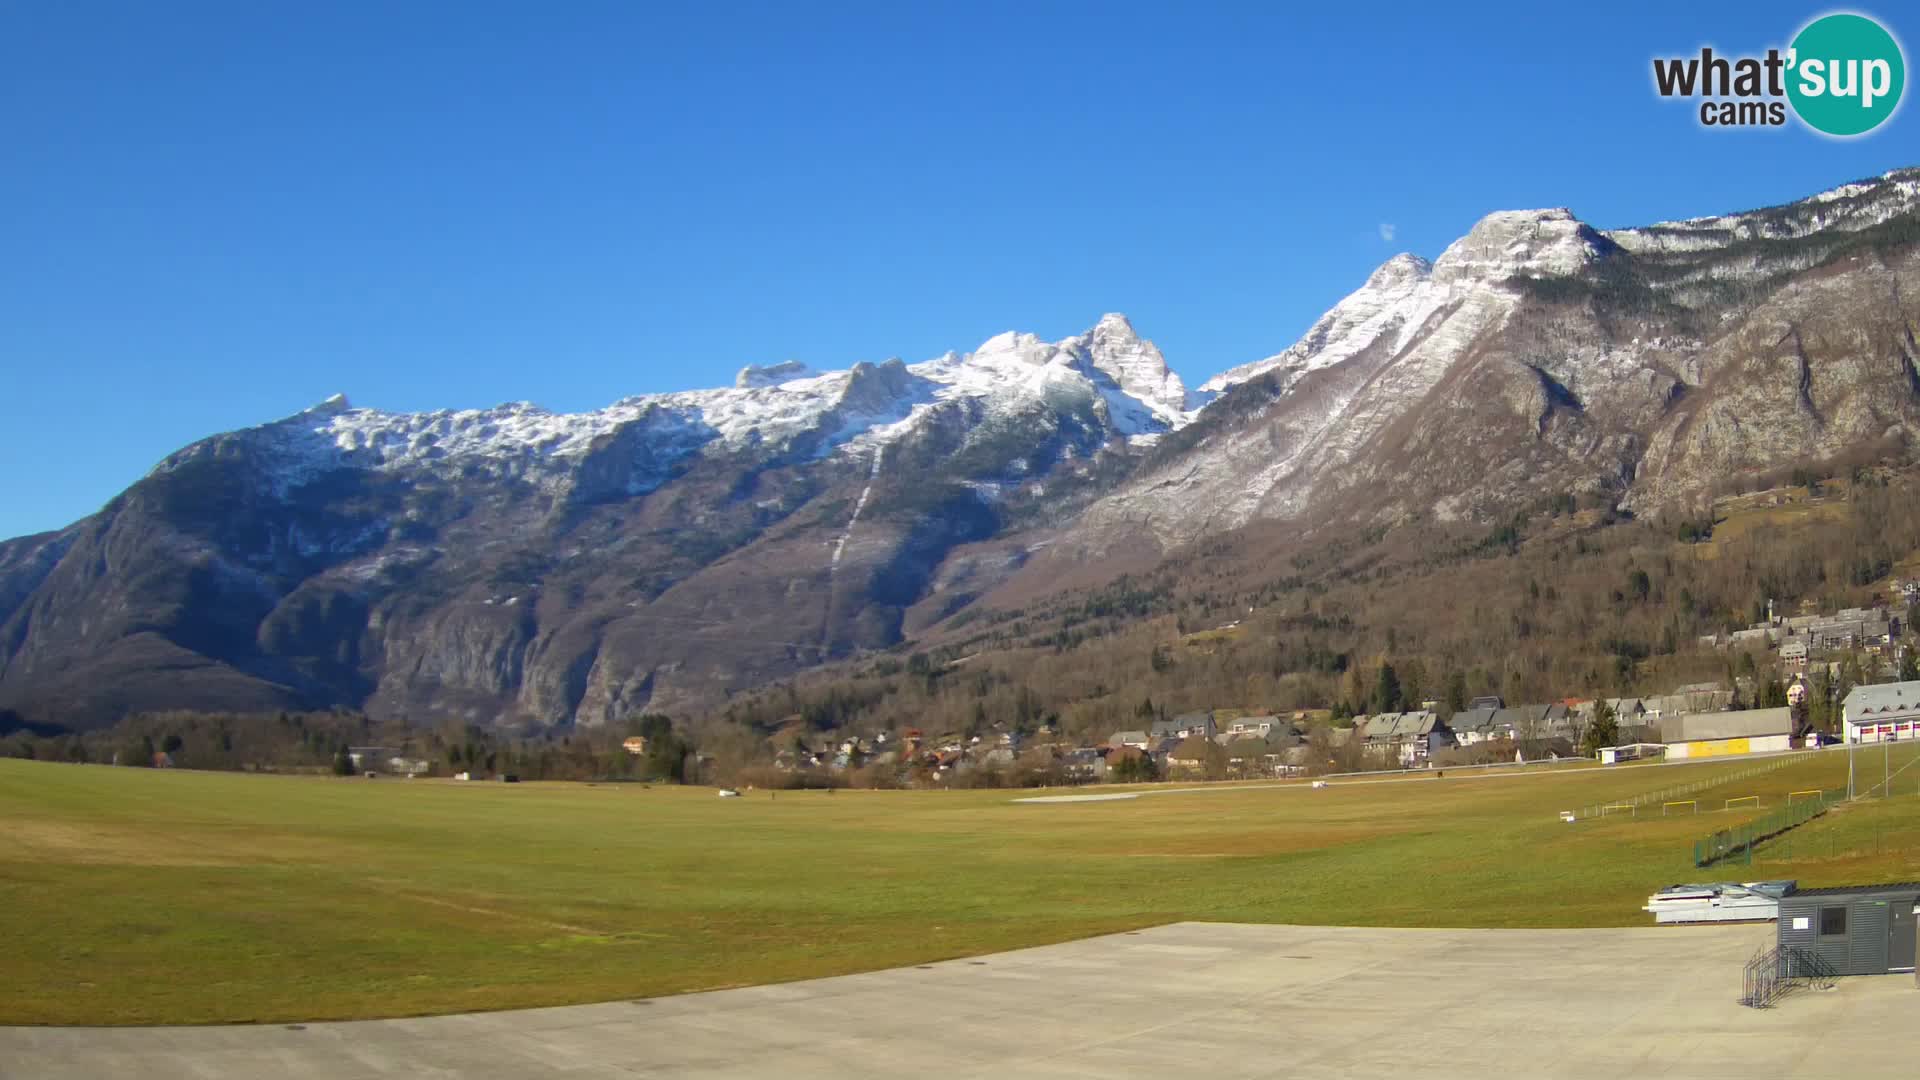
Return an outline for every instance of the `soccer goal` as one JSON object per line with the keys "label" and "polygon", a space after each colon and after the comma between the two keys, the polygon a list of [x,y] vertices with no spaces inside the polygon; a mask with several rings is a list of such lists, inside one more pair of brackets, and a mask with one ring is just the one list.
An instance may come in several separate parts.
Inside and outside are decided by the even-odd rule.
{"label": "soccer goal", "polygon": [[1677,800],[1662,803],[1662,816],[1679,813],[1678,808],[1685,807],[1687,813],[1697,813],[1697,800]]}
{"label": "soccer goal", "polygon": [[1791,804],[1797,797],[1808,796],[1816,798],[1822,797],[1823,791],[1819,789],[1810,789],[1806,790],[1790,792],[1787,800]]}
{"label": "soccer goal", "polygon": [[1635,805],[1627,803],[1605,804],[1601,809],[1601,816],[1604,817],[1610,814],[1623,811],[1632,816],[1637,816]]}
{"label": "soccer goal", "polygon": [[1726,799],[1723,809],[1730,810],[1740,806],[1750,806],[1754,808],[1760,808],[1762,804],[1758,795],[1752,795]]}

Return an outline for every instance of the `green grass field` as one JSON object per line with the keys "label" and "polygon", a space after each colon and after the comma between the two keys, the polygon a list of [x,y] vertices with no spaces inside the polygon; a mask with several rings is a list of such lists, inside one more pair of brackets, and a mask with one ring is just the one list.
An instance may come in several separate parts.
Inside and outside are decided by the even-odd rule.
{"label": "green grass field", "polygon": [[[1556,812],[1740,768],[1740,761],[1667,768],[1582,769],[1523,777],[1208,790],[1114,802],[1022,806],[1007,792],[756,793],[722,801],[709,789],[346,780],[140,770],[0,760],[0,1023],[128,1024],[356,1018],[586,1002],[845,973],[1057,941],[1185,919],[1425,926],[1577,926],[1646,924],[1640,905],[1655,887],[1690,880],[1793,875],[1812,885],[1920,877],[1920,767],[1895,784],[1902,797],[1833,813],[1796,833],[1797,854],[1770,843],[1752,866],[1694,871],[1687,850],[1696,836],[1754,813],[1619,817],[1564,825]],[[1734,795],[1759,794],[1770,808],[1793,790],[1844,786],[1845,755],[1833,754],[1698,795],[1703,811]]]}

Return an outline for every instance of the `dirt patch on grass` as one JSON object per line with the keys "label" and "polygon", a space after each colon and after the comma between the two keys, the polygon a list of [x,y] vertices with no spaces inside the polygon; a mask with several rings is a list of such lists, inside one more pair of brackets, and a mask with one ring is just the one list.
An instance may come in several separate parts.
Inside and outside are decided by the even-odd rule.
{"label": "dirt patch on grass", "polygon": [[1157,837],[1138,845],[1138,849],[1127,853],[1131,857],[1162,858],[1244,858],[1286,855],[1339,847],[1395,835],[1409,830],[1378,826],[1334,827],[1319,826],[1309,830],[1295,827],[1252,830],[1234,833],[1210,832],[1202,838]]}
{"label": "dirt patch on grass", "polygon": [[488,920],[504,920],[523,923],[560,931],[578,938],[607,940],[617,936],[607,931],[512,911],[502,908],[463,902],[447,898],[426,895],[396,887],[392,882],[368,881],[370,885],[382,893],[409,901],[483,917]]}
{"label": "dirt patch on grass", "polygon": [[180,867],[238,865],[259,860],[253,853],[225,852],[196,843],[169,842],[144,830],[64,823],[31,821],[9,823],[0,835],[0,859],[83,865],[127,865]]}
{"label": "dirt patch on grass", "polygon": [[334,839],[252,830],[178,828],[167,830],[131,825],[28,820],[7,822],[0,832],[0,860],[87,866],[216,867],[335,863],[358,855],[360,848]]}

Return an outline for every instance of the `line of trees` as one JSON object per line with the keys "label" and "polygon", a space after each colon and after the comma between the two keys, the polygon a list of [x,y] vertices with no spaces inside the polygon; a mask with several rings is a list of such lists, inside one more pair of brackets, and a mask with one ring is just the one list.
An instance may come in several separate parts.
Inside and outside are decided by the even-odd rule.
{"label": "line of trees", "polygon": [[[77,734],[18,730],[0,740],[0,755],[40,760],[147,767],[162,763],[194,769],[352,774],[357,771],[348,747],[378,746],[405,760],[427,762],[435,776],[466,772],[488,777],[512,773],[525,779],[631,779],[680,783],[709,779],[693,735],[664,714],[647,714],[605,729],[517,734],[470,723],[449,723],[420,728],[401,721],[376,722],[360,712],[337,711],[250,714],[173,711],[132,715],[109,729]],[[631,755],[622,745],[631,734],[646,738],[645,754]],[[385,761],[361,765],[384,770]]]}

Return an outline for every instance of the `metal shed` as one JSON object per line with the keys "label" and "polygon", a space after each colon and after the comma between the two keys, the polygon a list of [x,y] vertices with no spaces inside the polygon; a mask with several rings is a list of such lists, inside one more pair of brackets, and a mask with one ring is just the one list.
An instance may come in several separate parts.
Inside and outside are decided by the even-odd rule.
{"label": "metal shed", "polygon": [[1798,890],[1780,899],[1777,929],[1778,943],[1783,953],[1790,947],[1814,954],[1839,975],[1878,974],[1914,971],[1916,955],[1915,909],[1920,903],[1920,882]]}

